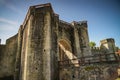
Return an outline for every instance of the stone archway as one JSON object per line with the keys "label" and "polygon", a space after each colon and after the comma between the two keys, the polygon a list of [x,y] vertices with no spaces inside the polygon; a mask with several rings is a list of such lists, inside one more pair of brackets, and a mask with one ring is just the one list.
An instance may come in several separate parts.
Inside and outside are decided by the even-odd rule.
{"label": "stone archway", "polygon": [[[72,52],[72,47],[71,49],[70,42],[68,40],[64,39],[60,39],[58,42],[59,50],[59,61],[63,61],[70,60],[68,59],[73,56],[69,56],[72,54],[67,55],[66,52],[67,51]],[[59,72],[61,72],[59,74],[60,80],[72,80],[70,79],[71,77],[71,73],[68,69],[62,68],[62,70],[61,68]]]}
{"label": "stone archway", "polygon": [[[72,52],[72,49],[68,40],[62,39],[60,39],[58,43],[59,47],[59,60],[61,61],[68,60],[70,55],[69,56],[65,54],[66,52],[67,51]],[[72,57],[72,56],[71,55],[71,57]]]}
{"label": "stone archway", "polygon": [[69,59],[70,63],[77,67],[80,65],[78,63],[80,62],[77,60],[77,56],[74,55],[74,53],[72,53],[72,49],[69,41],[70,40],[63,39],[59,40],[58,44],[59,46],[59,61],[61,61],[67,64],[70,64],[66,62],[68,61]]}
{"label": "stone archway", "polygon": [[[62,69],[61,67],[59,72],[61,72],[59,74],[60,80],[72,80],[74,77],[73,78],[74,74],[73,76],[74,72],[72,68],[75,67],[79,67],[79,65],[75,63],[78,63],[77,57],[72,53],[72,50],[71,45],[69,41],[69,40],[64,39],[60,39],[58,43],[59,47],[59,59],[61,63],[60,66],[62,65]],[[72,60],[75,59],[76,58],[76,60]]]}

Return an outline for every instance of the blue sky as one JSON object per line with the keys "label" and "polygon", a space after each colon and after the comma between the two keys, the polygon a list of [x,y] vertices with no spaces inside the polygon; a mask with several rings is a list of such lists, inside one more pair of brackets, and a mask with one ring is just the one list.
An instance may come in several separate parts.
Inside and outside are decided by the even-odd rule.
{"label": "blue sky", "polygon": [[96,43],[98,47],[99,45],[100,40],[108,38],[114,38],[116,42],[116,46],[119,46],[120,48],[120,0],[0,0],[0,38],[2,39],[2,43],[5,43],[5,40],[10,37],[14,35],[18,32],[19,27],[23,22],[29,6],[38,4],[49,3],[47,2],[51,3],[55,13],[59,14],[60,19],[61,19],[68,22],[77,21],[87,20],[88,24],[88,29],[90,42],[91,41],[97,42]]}

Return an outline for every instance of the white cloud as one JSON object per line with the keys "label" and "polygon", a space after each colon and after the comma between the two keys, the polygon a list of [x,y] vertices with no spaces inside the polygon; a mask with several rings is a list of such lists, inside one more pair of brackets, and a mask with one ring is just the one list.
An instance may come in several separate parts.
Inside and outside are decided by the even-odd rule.
{"label": "white cloud", "polygon": [[[19,26],[15,25],[5,24],[0,24],[0,39],[2,39],[2,44],[5,44],[6,40],[7,39],[16,34],[18,31]],[[13,23],[12,22],[12,24],[13,24]],[[16,24],[16,23],[15,22],[15,24]]]}
{"label": "white cloud", "polygon": [[0,18],[0,22],[1,22],[13,25],[18,25],[18,23],[14,21],[3,18]]}
{"label": "white cloud", "polygon": [[11,1],[1,0],[0,0],[0,4],[3,4],[4,5],[11,10],[16,12],[20,14],[22,13],[22,11],[16,7],[16,6],[11,3],[9,2]]}

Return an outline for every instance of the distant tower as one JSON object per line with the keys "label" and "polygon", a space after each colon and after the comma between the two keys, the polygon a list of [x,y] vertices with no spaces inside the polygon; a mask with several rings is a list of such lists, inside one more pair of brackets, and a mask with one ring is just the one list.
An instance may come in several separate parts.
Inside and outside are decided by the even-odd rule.
{"label": "distant tower", "polygon": [[109,38],[107,39],[101,40],[100,43],[101,44],[100,47],[101,49],[109,53],[114,53],[115,51],[115,42],[113,38]]}
{"label": "distant tower", "polygon": [[0,45],[1,43],[1,38],[0,40]]}

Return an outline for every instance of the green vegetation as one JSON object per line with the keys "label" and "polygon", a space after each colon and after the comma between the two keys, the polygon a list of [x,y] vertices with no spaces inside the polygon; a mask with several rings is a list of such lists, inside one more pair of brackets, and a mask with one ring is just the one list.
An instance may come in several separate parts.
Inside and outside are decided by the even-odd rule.
{"label": "green vegetation", "polygon": [[96,43],[91,41],[89,44],[91,48],[95,47],[96,45]]}

